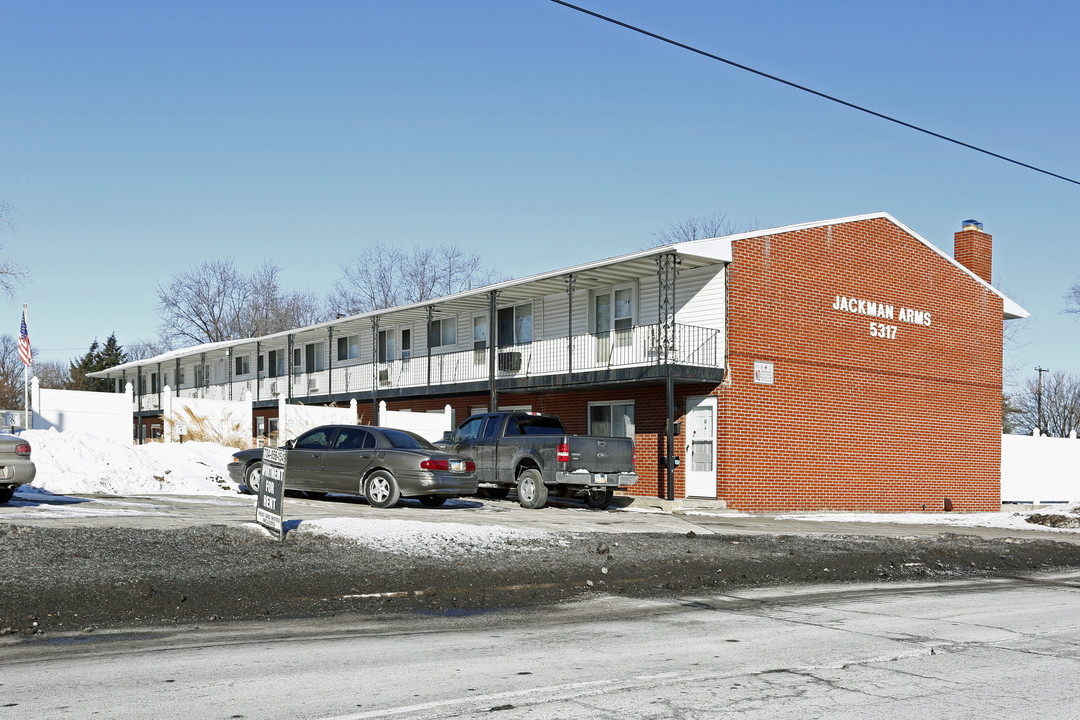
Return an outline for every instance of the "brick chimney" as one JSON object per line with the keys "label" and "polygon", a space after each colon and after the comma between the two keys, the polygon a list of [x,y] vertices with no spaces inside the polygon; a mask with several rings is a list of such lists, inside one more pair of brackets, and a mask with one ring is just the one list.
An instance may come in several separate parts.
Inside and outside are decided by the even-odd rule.
{"label": "brick chimney", "polygon": [[962,230],[954,234],[954,259],[988,283],[991,283],[992,255],[992,235],[984,232],[982,223],[970,219],[964,221]]}

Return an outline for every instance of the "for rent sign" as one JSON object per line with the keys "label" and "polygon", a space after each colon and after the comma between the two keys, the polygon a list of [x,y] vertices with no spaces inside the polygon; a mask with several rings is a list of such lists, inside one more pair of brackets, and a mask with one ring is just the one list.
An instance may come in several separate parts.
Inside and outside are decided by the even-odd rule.
{"label": "for rent sign", "polygon": [[278,448],[264,448],[262,458],[262,474],[259,487],[256,518],[258,523],[277,534],[278,540],[283,539],[283,515],[284,483],[288,455],[286,450]]}

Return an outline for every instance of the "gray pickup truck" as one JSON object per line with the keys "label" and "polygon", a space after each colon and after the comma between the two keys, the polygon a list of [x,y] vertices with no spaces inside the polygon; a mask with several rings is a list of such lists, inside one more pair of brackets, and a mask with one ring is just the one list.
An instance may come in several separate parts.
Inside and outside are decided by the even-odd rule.
{"label": "gray pickup truck", "polygon": [[528,508],[542,508],[546,503],[550,491],[565,496],[583,495],[590,508],[604,509],[610,505],[614,489],[635,484],[638,478],[633,467],[633,440],[628,438],[568,435],[558,417],[532,412],[495,412],[475,415],[465,420],[453,433],[447,433],[441,444],[448,450],[474,460],[481,487],[492,497],[505,497],[511,488],[516,488],[520,506]]}

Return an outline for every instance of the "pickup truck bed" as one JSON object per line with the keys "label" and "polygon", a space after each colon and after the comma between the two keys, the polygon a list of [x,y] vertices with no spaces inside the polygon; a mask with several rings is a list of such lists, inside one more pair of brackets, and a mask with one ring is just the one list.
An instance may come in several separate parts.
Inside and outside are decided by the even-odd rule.
{"label": "pickup truck bed", "polygon": [[633,468],[633,442],[630,438],[568,435],[558,417],[538,413],[497,412],[474,415],[462,424],[441,443],[449,450],[474,459],[480,484],[489,488],[489,495],[503,496],[516,487],[519,502],[523,507],[543,508],[551,490],[563,496],[583,495],[591,507],[606,508],[610,503],[614,489],[635,484],[638,480]]}

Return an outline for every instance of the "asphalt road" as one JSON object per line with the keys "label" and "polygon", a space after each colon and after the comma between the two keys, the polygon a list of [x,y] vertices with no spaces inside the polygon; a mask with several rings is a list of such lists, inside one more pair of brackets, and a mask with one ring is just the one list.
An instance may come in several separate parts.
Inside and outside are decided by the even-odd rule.
{"label": "asphalt road", "polygon": [[0,655],[4,718],[313,718],[335,720],[371,718],[637,719],[684,718],[1072,718],[1080,701],[1075,681],[1080,669],[1080,576],[1021,580],[744,590],[731,593],[653,601],[606,598],[561,607],[559,612],[493,612],[462,617],[383,618],[360,623],[335,618],[283,626],[236,625],[221,629],[128,632],[10,645]]}

